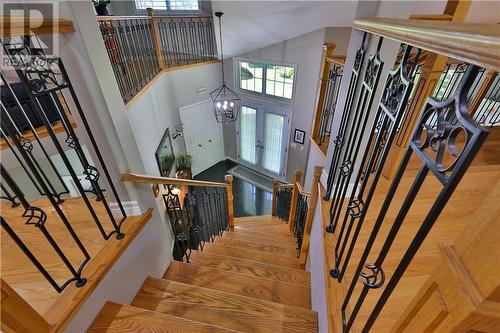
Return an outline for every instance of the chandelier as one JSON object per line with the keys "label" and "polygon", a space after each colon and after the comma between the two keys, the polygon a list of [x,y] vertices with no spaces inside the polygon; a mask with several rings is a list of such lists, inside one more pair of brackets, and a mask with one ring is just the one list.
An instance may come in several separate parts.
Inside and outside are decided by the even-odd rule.
{"label": "chandelier", "polygon": [[219,27],[220,43],[221,55],[222,77],[222,85],[218,88],[210,93],[210,96],[213,102],[215,115],[217,122],[222,123],[230,122],[237,120],[239,110],[241,101],[237,94],[227,86],[225,81],[224,74],[224,61],[222,41],[222,35],[221,16],[224,14],[221,12],[216,12],[214,16],[217,16],[219,20]]}

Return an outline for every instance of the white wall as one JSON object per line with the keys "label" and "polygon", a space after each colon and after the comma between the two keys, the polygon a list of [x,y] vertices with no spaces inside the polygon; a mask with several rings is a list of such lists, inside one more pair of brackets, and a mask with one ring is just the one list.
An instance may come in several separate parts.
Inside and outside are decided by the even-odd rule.
{"label": "white wall", "polygon": [[310,192],[312,191],[311,184],[313,179],[314,171],[314,166],[324,166],[325,162],[325,157],[323,154],[314,143],[310,143],[310,151],[306,170],[304,178],[304,189]]}
{"label": "white wall", "polygon": [[[293,178],[296,169],[305,170],[307,161],[307,155],[309,147],[309,142],[307,138],[310,134],[315,105],[316,91],[321,62],[322,48],[325,36],[325,29],[320,29],[292,39],[257,50],[242,54],[239,56],[246,58],[265,61],[291,63],[297,65],[294,103],[291,118],[290,135],[289,142],[293,142],[292,138],[296,128],[306,131],[306,139],[303,145],[298,144],[294,147],[289,145],[288,150],[288,164],[286,168],[286,178],[289,180]],[[224,140],[226,151],[226,156],[237,159],[237,146],[235,129],[234,124],[229,124],[224,127]],[[228,79],[232,84],[233,72],[233,59],[229,58],[225,65],[225,71]]]}
{"label": "white wall", "polygon": [[197,88],[206,88],[207,93],[217,88],[221,81],[221,64],[211,64],[163,73],[150,86],[137,100],[127,106],[127,115],[139,150],[146,174],[159,176],[159,171],[154,155],[158,145],[165,131],[169,127],[174,152],[176,154],[186,151],[183,137],[172,138],[175,128],[180,128],[181,122],[178,108],[209,99],[208,93],[198,95]]}

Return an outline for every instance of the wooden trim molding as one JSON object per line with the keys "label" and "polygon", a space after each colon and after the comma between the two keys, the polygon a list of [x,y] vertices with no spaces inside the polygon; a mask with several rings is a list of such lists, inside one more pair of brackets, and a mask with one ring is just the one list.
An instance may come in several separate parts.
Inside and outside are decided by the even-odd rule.
{"label": "wooden trim molding", "polygon": [[126,236],[120,240],[113,238],[109,239],[106,244],[99,252],[89,263],[84,272],[87,279],[87,283],[83,288],[79,288],[72,284],[67,287],[56,302],[44,316],[45,320],[51,325],[52,331],[57,332],[63,331],[66,326],[99,284],[104,277],[152,217],[153,208],[149,208],[142,216],[131,216],[127,218],[123,225],[122,229]]}
{"label": "wooden trim molding", "polygon": [[430,51],[500,72],[500,59],[497,54],[500,54],[500,30],[496,24],[479,24],[461,23],[425,20],[413,20],[385,19],[381,18],[379,19],[359,19],[354,21],[353,26],[355,29],[383,36],[384,37],[408,44]]}
{"label": "wooden trim molding", "polygon": [[299,263],[303,267],[305,267],[308,255],[309,248],[310,234],[317,204],[320,184],[319,181],[323,168],[322,166],[315,166],[314,170],[314,174],[311,189],[312,190],[309,202],[308,210],[304,227],[304,231],[301,249]]}
{"label": "wooden trim molding", "polygon": [[48,322],[34,309],[5,281],[1,278],[1,331],[7,333],[27,332],[38,333],[46,333],[51,331],[51,328]]}
{"label": "wooden trim molding", "polygon": [[0,16],[0,37],[11,37],[29,35],[37,34],[39,35],[56,34],[69,33],[75,31],[72,21],[62,18],[31,18],[20,16]]}
{"label": "wooden trim molding", "polygon": [[231,175],[225,175],[225,181],[228,186],[227,187],[227,201],[228,209],[229,227],[234,230],[234,205],[233,200],[234,202],[233,192],[233,188],[232,184],[233,180],[233,176]]}

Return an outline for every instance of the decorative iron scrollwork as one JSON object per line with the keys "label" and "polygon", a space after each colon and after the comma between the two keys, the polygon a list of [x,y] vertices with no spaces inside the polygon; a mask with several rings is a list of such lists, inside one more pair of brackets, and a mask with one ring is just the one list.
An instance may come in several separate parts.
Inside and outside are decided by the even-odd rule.
{"label": "decorative iron scrollwork", "polygon": [[44,210],[40,208],[32,206],[31,206],[26,209],[22,216],[28,218],[25,224],[35,225],[39,226],[43,225],[46,221],[47,219],[47,215]]}
{"label": "decorative iron scrollwork", "polygon": [[96,182],[99,180],[100,176],[98,169],[93,166],[89,165],[88,165],[83,172],[86,176],[85,179],[86,179],[92,182]]}
{"label": "decorative iron scrollwork", "polygon": [[350,211],[350,215],[354,218],[358,218],[362,215],[364,206],[364,202],[362,198],[355,197],[350,203],[348,207]]}
{"label": "decorative iron scrollwork", "polygon": [[378,56],[375,54],[370,57],[368,61],[364,79],[364,81],[368,86],[371,89],[373,89],[375,84],[376,78],[378,75],[380,65],[381,67],[381,62],[379,61]]}
{"label": "decorative iron scrollwork", "polygon": [[367,287],[372,289],[376,289],[379,288],[384,284],[385,280],[385,274],[382,268],[372,264],[365,264],[365,268],[366,268],[371,271],[371,273],[367,273],[363,272],[360,273],[360,276],[366,280],[362,283]]}
{"label": "decorative iron scrollwork", "polygon": [[342,175],[342,176],[346,177],[350,174],[351,170],[351,161],[347,160],[345,160],[340,167],[340,172]]}
{"label": "decorative iron scrollwork", "polygon": [[66,140],[65,138],[65,143],[67,143],[70,148],[74,149],[76,148],[76,144],[75,139],[72,135],[68,134]]}
{"label": "decorative iron scrollwork", "polygon": [[31,153],[33,149],[33,145],[31,141],[32,140],[27,139],[23,137],[21,137],[20,140],[19,140],[23,148],[27,153]]}
{"label": "decorative iron scrollwork", "polygon": [[403,81],[401,75],[401,66],[400,69],[388,77],[386,87],[383,93],[382,97],[381,102],[392,115],[394,115],[398,109],[400,103],[401,103],[407,85]]}
{"label": "decorative iron scrollwork", "polygon": [[342,141],[343,141],[341,137],[339,136],[337,136],[333,141],[333,142],[335,145],[337,149],[341,147],[342,145]]}
{"label": "decorative iron scrollwork", "polygon": [[357,51],[355,56],[353,68],[355,71],[359,72],[361,65],[364,52],[364,51],[361,46]]}

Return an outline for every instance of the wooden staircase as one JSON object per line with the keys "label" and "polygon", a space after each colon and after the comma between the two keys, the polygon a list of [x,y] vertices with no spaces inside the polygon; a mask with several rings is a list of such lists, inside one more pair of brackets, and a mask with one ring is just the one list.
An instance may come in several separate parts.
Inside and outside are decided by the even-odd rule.
{"label": "wooden staircase", "polygon": [[152,277],[148,277],[130,305],[119,304],[111,302],[106,303],[88,332],[260,332],[264,333],[281,332],[318,332],[317,314],[311,310],[310,274],[300,267],[297,256],[296,243],[286,224],[272,216],[253,216],[255,217],[236,218],[234,230],[226,232],[213,243],[204,245],[203,251],[193,251],[189,263],[172,261],[162,279]]}

